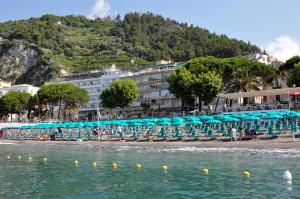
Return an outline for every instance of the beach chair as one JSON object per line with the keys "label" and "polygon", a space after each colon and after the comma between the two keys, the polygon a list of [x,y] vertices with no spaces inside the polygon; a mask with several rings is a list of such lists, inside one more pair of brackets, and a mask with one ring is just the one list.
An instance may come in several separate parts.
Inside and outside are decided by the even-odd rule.
{"label": "beach chair", "polygon": [[215,139],[215,136],[212,129],[209,129],[207,133],[207,136],[208,140],[212,140]]}
{"label": "beach chair", "polygon": [[182,134],[179,128],[177,127],[175,127],[174,132],[174,133],[173,137],[177,140],[181,140],[182,138]]}

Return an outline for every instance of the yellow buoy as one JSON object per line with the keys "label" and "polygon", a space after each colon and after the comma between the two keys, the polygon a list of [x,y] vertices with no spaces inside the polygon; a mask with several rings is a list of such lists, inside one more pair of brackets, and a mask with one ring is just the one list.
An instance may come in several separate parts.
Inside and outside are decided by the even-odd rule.
{"label": "yellow buoy", "polygon": [[78,159],[77,161],[76,159],[74,162],[75,165],[78,165],[79,163]]}
{"label": "yellow buoy", "polygon": [[243,176],[249,178],[250,177],[250,173],[248,171],[244,171],[243,174]]}
{"label": "yellow buoy", "polygon": [[163,165],[162,168],[163,171],[167,171],[168,169],[169,168],[165,165]]}
{"label": "yellow buoy", "polygon": [[95,163],[94,161],[92,164],[93,167],[96,167],[97,165],[96,161]]}
{"label": "yellow buoy", "polygon": [[11,156],[7,155],[7,159],[10,159],[10,157]]}
{"label": "yellow buoy", "polygon": [[28,158],[29,163],[30,162],[32,162],[32,157],[30,155]]}
{"label": "yellow buoy", "polygon": [[139,170],[143,167],[142,166],[141,164],[136,164],[136,169]]}
{"label": "yellow buoy", "polygon": [[117,169],[118,165],[117,163],[112,163],[112,169]]}
{"label": "yellow buoy", "polygon": [[43,159],[44,162],[47,162],[48,159],[45,157]]}
{"label": "yellow buoy", "polygon": [[202,173],[205,175],[208,175],[209,171],[207,168],[203,168],[205,169],[202,169]]}
{"label": "yellow buoy", "polygon": [[19,156],[17,157],[19,161],[22,157],[20,156]]}

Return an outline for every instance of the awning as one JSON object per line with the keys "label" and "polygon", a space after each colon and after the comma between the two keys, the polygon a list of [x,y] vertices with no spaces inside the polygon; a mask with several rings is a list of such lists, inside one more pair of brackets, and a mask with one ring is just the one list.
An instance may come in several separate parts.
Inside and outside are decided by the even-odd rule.
{"label": "awning", "polygon": [[298,93],[300,97],[300,87],[294,87],[292,88],[274,89],[269,90],[253,91],[247,92],[229,93],[224,94],[224,93],[218,95],[219,97],[227,99],[236,99],[253,97],[266,96],[285,95],[291,95],[295,93]]}

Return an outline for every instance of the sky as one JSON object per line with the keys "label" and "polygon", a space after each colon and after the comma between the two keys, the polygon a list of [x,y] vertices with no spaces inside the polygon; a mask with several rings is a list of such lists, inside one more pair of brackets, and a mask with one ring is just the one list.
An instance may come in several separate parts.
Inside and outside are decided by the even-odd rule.
{"label": "sky", "polygon": [[265,50],[270,54],[283,61],[295,55],[300,55],[300,0],[183,0],[84,0],[1,0],[0,5],[0,22],[11,20],[26,19],[32,17],[37,17],[48,13],[62,16],[71,14],[76,15],[82,15],[92,19],[96,16],[103,17],[103,16],[120,14],[122,16],[129,12],[150,12],[182,22],[205,28],[212,32],[219,34],[225,34],[231,38],[241,39],[256,45]]}

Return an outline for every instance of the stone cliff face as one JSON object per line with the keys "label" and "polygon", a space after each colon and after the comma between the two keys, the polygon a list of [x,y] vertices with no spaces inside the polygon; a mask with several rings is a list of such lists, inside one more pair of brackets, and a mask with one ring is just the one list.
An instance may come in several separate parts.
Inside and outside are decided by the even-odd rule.
{"label": "stone cliff face", "polygon": [[11,82],[13,84],[19,84],[24,83],[36,85],[40,85],[44,83],[48,79],[51,77],[51,69],[46,65],[41,65],[40,62],[41,55],[39,51],[32,47],[27,46],[21,42],[16,42],[3,51],[0,55],[0,80]]}

